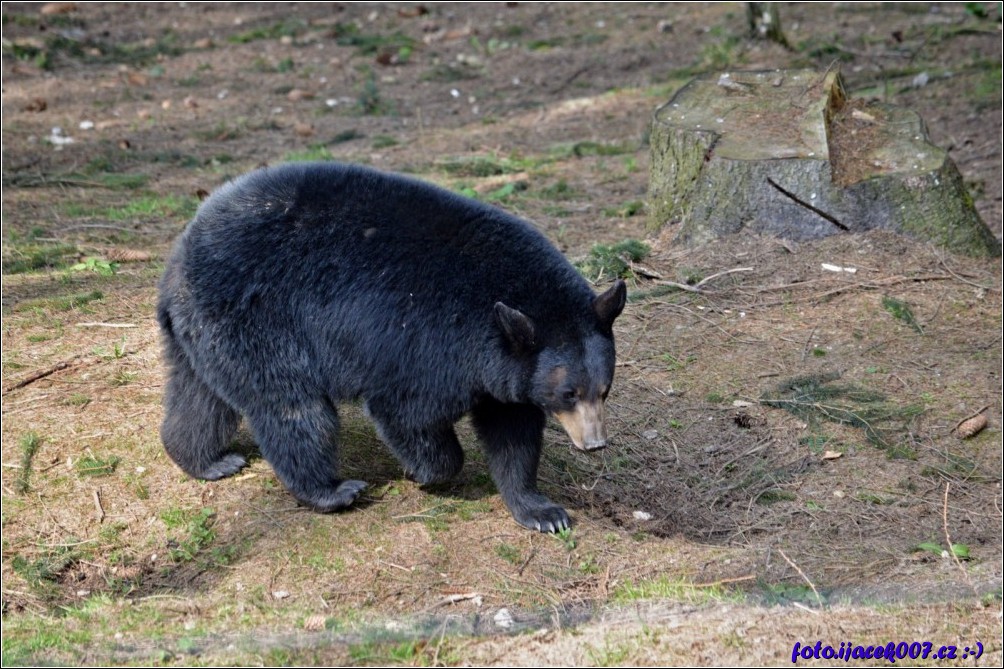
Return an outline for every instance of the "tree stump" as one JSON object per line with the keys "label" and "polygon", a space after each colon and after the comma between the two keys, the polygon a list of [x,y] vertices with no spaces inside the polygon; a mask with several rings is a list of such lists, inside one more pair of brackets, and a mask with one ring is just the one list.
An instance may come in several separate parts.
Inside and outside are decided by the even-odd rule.
{"label": "tree stump", "polygon": [[690,82],[655,113],[651,132],[650,225],[658,230],[667,224],[676,227],[673,241],[693,246],[744,229],[797,241],[815,239],[842,232],[859,232],[877,228],[893,230],[969,255],[1000,255],[1000,243],[979,217],[958,170],[945,151],[931,144],[923,121],[911,109],[847,98],[838,71],[793,70],[766,72],[740,72],[704,75]]}

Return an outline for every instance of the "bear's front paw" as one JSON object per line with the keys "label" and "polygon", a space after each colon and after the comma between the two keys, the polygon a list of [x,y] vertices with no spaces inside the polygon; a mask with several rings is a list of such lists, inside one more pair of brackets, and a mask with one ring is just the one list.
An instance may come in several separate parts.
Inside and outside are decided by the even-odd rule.
{"label": "bear's front paw", "polygon": [[343,509],[351,505],[355,500],[368,486],[367,482],[355,480],[344,480],[332,491],[328,491],[307,499],[300,499],[303,503],[309,506],[314,510],[323,513],[327,513]]}
{"label": "bear's front paw", "polygon": [[552,504],[526,510],[518,515],[514,514],[515,520],[525,527],[547,533],[556,533],[569,529],[571,525],[569,515],[562,507]]}

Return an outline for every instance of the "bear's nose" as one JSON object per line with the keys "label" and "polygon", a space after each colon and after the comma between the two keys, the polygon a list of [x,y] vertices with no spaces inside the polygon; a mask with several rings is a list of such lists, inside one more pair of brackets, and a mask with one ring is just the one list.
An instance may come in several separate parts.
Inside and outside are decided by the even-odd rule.
{"label": "bear's nose", "polygon": [[600,450],[606,447],[606,439],[598,439],[596,440],[586,440],[583,444],[583,450],[588,451],[593,451]]}

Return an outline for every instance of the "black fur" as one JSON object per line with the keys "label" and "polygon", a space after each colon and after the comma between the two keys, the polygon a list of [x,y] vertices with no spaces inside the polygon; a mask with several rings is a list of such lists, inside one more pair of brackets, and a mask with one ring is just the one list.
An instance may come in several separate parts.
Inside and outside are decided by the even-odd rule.
{"label": "black fur", "polygon": [[599,297],[559,252],[529,224],[498,209],[415,180],[360,167],[334,164],[293,164],[254,171],[224,186],[205,202],[178,241],[161,282],[158,312],[169,370],[162,437],[168,454],[185,471],[196,478],[215,479],[235,474],[246,461],[229,447],[241,415],[246,418],[262,453],[289,491],[301,502],[321,512],[350,506],[366,483],[338,478],[336,403],[361,397],[381,436],[414,479],[423,484],[448,480],[460,471],[464,457],[452,424],[469,411],[487,452],[490,470],[503,499],[519,523],[546,532],[568,527],[568,514],[537,492],[536,477],[546,412],[567,408],[555,377],[594,394],[611,383],[615,361],[611,325],[624,306],[623,282]]}

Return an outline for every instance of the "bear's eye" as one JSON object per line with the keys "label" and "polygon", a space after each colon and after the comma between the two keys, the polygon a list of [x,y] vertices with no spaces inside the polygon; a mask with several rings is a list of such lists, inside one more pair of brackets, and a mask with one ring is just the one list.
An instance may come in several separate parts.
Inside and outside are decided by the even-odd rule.
{"label": "bear's eye", "polygon": [[577,393],[574,389],[570,389],[562,392],[562,399],[567,402],[573,402],[576,398]]}

